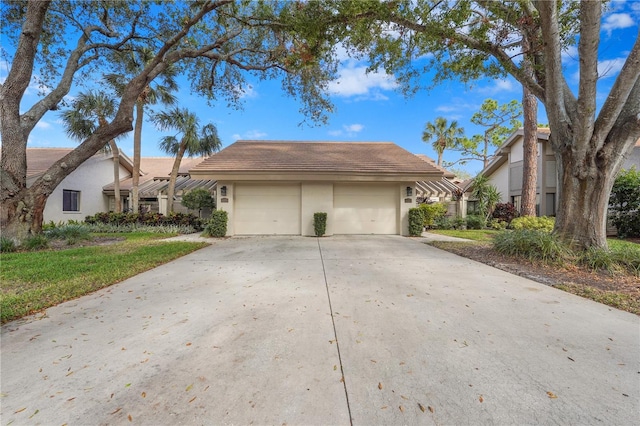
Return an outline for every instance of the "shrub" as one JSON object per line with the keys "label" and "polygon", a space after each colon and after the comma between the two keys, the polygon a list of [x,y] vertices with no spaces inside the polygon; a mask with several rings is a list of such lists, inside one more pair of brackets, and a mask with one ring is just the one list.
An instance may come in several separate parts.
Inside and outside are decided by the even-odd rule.
{"label": "shrub", "polygon": [[507,222],[502,220],[496,219],[494,218],[489,222],[488,227],[495,230],[504,230],[507,228],[508,224]]}
{"label": "shrub", "polygon": [[495,219],[506,222],[508,224],[515,218],[519,217],[519,213],[515,207],[512,203],[497,203],[491,216]]}
{"label": "shrub", "polygon": [[640,237],[640,171],[636,171],[635,166],[630,169],[622,171],[615,180],[609,200],[610,209],[609,220],[617,229],[618,236],[622,238],[629,237]]}
{"label": "shrub", "polygon": [[206,225],[204,229],[203,235],[207,237],[218,237],[218,238],[226,236],[227,228],[228,215],[226,211],[222,210],[216,210],[212,212],[211,218]]}
{"label": "shrub", "polygon": [[524,216],[513,219],[510,224],[510,227],[515,230],[540,230],[550,232],[553,230],[555,223],[555,218],[551,217],[544,216],[540,217],[530,216]]}
{"label": "shrub", "polygon": [[424,219],[423,211],[419,208],[409,208],[408,214],[409,216],[409,235],[414,237],[422,235]]}
{"label": "shrub", "polygon": [[508,255],[512,255],[524,257],[530,260],[540,260],[546,263],[563,264],[571,255],[571,251],[554,234],[541,230],[525,230],[505,231],[495,235],[493,240],[493,244],[496,251]]}
{"label": "shrub", "polygon": [[454,228],[454,226],[453,222],[450,218],[446,217],[441,217],[443,218],[436,219],[434,224],[435,228],[440,229],[448,230]]}
{"label": "shrub", "polygon": [[484,228],[486,224],[486,220],[483,216],[475,215],[469,215],[466,219],[466,223],[467,229],[474,229],[478,230]]}
{"label": "shrub", "polygon": [[90,230],[87,226],[75,224],[69,224],[65,225],[61,225],[47,229],[44,233],[45,236],[50,239],[66,240],[68,244],[73,244],[78,241],[91,239]]}
{"label": "shrub", "polygon": [[10,252],[14,252],[16,250],[16,246],[14,240],[3,236],[4,237],[0,237],[0,252],[6,253]]}
{"label": "shrub", "polygon": [[209,191],[203,188],[197,188],[185,193],[182,197],[181,204],[186,207],[193,210],[198,210],[198,215],[200,218],[202,209],[209,208],[215,208],[215,201]]}
{"label": "shrub", "polygon": [[436,220],[440,218],[444,217],[447,212],[447,205],[444,203],[423,203],[418,206],[423,216],[423,226],[428,228],[433,226]]}
{"label": "shrub", "polygon": [[43,234],[38,234],[34,235],[31,235],[22,241],[21,246],[27,250],[33,251],[36,250],[40,250],[48,247],[48,241],[47,237]]}
{"label": "shrub", "polygon": [[173,212],[166,216],[159,213],[148,212],[146,213],[106,213],[102,212],[85,218],[85,224],[106,224],[119,226],[126,225],[155,226],[170,226],[189,227],[197,231],[203,230],[203,221],[199,218],[192,214],[179,213]]}
{"label": "shrub", "polygon": [[314,228],[315,236],[319,237],[323,236],[326,232],[327,214],[326,212],[315,212],[314,215]]}
{"label": "shrub", "polygon": [[617,272],[620,268],[616,261],[613,253],[609,250],[599,248],[591,247],[585,251],[582,252],[578,260],[584,265],[593,270],[604,270],[612,273]]}

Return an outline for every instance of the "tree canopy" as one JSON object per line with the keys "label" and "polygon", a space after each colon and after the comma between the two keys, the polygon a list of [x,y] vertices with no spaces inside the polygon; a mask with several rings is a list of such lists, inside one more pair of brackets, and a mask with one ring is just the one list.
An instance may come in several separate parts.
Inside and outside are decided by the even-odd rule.
{"label": "tree canopy", "polygon": [[[0,201],[2,208],[1,224],[5,235],[24,236],[41,228],[44,205],[48,196],[65,177],[112,139],[132,129],[134,106],[141,93],[156,78],[173,65],[191,81],[191,90],[211,100],[237,104],[249,74],[259,78],[280,78],[285,92],[301,101],[301,112],[312,121],[322,122],[332,107],[326,94],[327,82],[335,73],[336,64],[329,45],[306,29],[312,20],[311,12],[292,2],[210,0],[163,2],[139,0],[100,2],[53,0],[53,1],[3,2],[3,40],[14,49],[7,78],[0,88],[0,123],[3,141],[2,145]],[[114,54],[145,50],[153,51],[152,58],[134,75],[128,75],[113,119],[98,128],[73,151],[56,163],[30,187],[26,189],[26,147],[29,134],[46,113],[59,107],[73,88],[95,81],[99,75],[119,72],[117,62],[112,60]],[[32,105],[20,105],[27,88],[36,76],[40,83],[43,96]]]}

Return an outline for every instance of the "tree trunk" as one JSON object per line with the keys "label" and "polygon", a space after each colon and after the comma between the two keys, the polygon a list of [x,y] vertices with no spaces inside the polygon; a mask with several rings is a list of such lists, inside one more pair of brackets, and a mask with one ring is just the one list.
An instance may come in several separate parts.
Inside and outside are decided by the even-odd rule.
{"label": "tree trunk", "polygon": [[186,143],[181,143],[173,165],[171,173],[168,187],[167,192],[167,212],[169,213],[173,212],[173,200],[175,192],[175,187],[180,166],[183,157],[186,150]]}
{"label": "tree trunk", "polygon": [[122,208],[120,190],[120,180],[119,171],[120,167],[119,154],[119,149],[114,139],[109,142],[113,157],[114,179],[114,196],[115,200],[114,211],[118,213],[122,212]]}
{"label": "tree trunk", "polygon": [[136,118],[134,130],[134,140],[133,142],[134,146],[133,159],[132,182],[132,209],[134,213],[139,213],[139,186],[141,154],[141,140],[142,126],[144,118],[144,103],[139,100],[136,103]]}
{"label": "tree trunk", "polygon": [[[538,159],[537,116],[538,108],[537,99],[527,87],[523,85],[523,113],[524,117],[523,154],[523,177],[521,199],[521,207],[520,214],[523,216],[536,216],[536,209],[537,175]],[[525,72],[533,76],[533,73],[530,61],[525,56],[524,63]],[[528,49],[527,37],[523,37],[523,50]],[[541,198],[542,196],[542,187],[541,189]]]}
{"label": "tree trunk", "polygon": [[606,227],[608,204],[610,193],[617,171],[609,170],[604,168],[586,178],[578,178],[572,172],[571,164],[573,160],[570,155],[556,155],[558,167],[558,188],[560,193],[554,232],[561,236],[561,238],[571,242],[579,248],[586,249],[590,247],[607,248],[606,233]]}
{"label": "tree trunk", "polygon": [[438,150],[437,164],[438,166],[442,166],[442,162],[443,152],[439,151]]}

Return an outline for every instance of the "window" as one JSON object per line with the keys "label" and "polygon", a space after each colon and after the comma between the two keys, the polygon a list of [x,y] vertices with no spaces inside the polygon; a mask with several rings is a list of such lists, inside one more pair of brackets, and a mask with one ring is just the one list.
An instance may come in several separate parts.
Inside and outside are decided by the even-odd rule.
{"label": "window", "polygon": [[555,199],[555,193],[546,193],[546,215],[549,216],[555,216],[556,212]]}
{"label": "window", "polygon": [[80,191],[67,190],[63,190],[63,212],[79,212]]}
{"label": "window", "polygon": [[511,198],[511,202],[517,211],[520,212],[521,208],[521,195],[516,195],[518,196],[512,196]]}

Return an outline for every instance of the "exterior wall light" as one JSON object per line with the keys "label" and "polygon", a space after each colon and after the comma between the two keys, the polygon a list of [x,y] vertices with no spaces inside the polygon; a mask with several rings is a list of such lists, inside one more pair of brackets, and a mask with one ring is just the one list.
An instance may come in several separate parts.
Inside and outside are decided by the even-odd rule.
{"label": "exterior wall light", "polygon": [[220,194],[222,197],[226,197],[227,195],[227,188],[226,186],[222,186],[220,189]]}
{"label": "exterior wall light", "polygon": [[413,194],[413,188],[409,186],[407,186],[406,189],[406,195],[407,197],[411,197]]}

